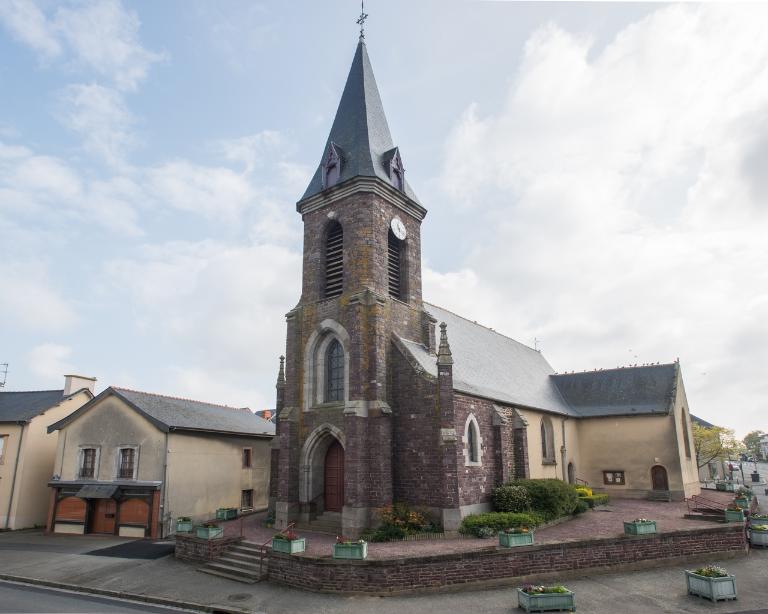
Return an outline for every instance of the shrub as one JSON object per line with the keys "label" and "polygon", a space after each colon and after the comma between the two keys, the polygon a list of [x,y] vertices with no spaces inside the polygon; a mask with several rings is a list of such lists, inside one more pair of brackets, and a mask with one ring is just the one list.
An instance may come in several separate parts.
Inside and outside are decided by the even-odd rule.
{"label": "shrub", "polygon": [[382,525],[402,528],[407,532],[418,532],[422,531],[424,527],[431,524],[425,513],[412,509],[406,503],[397,503],[381,508],[378,512]]}
{"label": "shrub", "polygon": [[582,514],[590,509],[590,505],[580,497],[577,503],[577,507],[574,511],[574,514]]}
{"label": "shrub", "polygon": [[374,542],[383,542],[396,541],[407,537],[408,533],[404,528],[391,525],[383,525],[372,532],[366,533],[365,538],[367,541]]}
{"label": "shrub", "polygon": [[574,488],[576,492],[579,497],[586,496],[592,496],[593,492],[591,488],[584,486]]}
{"label": "shrub", "polygon": [[483,528],[487,528],[496,532],[511,527],[519,527],[523,526],[532,528],[542,524],[543,519],[539,514],[533,513],[517,513],[492,512],[488,513],[467,515],[463,520],[460,529],[460,533],[470,534],[479,536],[478,531]]}
{"label": "shrub", "polygon": [[609,496],[605,494],[595,494],[597,495],[579,497],[579,501],[584,502],[591,508],[593,508],[597,505],[606,505],[609,501]]}
{"label": "shrub", "polygon": [[475,535],[480,538],[485,539],[489,539],[494,537],[498,532],[494,529],[489,527],[480,527],[475,531]]}
{"label": "shrub", "polygon": [[575,487],[559,479],[526,479],[516,481],[512,483],[526,489],[531,500],[531,506],[534,511],[542,515],[546,520],[550,520],[572,514],[576,509],[578,502],[578,498]]}
{"label": "shrub", "polygon": [[531,507],[531,499],[526,489],[522,486],[511,484],[506,484],[493,489],[492,498],[495,511],[500,512],[513,512],[517,513],[529,511]]}

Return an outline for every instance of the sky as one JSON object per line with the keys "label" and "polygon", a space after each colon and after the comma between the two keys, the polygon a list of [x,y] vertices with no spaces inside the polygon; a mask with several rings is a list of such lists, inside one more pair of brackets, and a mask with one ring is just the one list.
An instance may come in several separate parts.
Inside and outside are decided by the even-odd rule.
{"label": "sky", "polygon": [[[395,143],[399,146],[409,182],[429,212],[422,228],[424,297],[539,349],[558,372],[680,360],[691,413],[743,434],[768,427],[768,5],[563,3],[368,0],[366,42]],[[353,1],[52,1],[2,0],[0,15],[0,363],[9,362],[7,390],[62,388],[63,374],[73,372],[98,377],[97,390],[114,385],[259,409],[274,406],[278,357],[285,349],[285,315],[300,299],[302,228],[295,206],[319,161],[357,43],[359,4]]]}

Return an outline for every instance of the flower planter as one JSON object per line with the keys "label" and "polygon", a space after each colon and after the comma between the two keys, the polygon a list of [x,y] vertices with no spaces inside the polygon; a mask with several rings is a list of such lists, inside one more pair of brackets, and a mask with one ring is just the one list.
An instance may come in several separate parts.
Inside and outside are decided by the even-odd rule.
{"label": "flower planter", "polygon": [[198,538],[210,540],[211,539],[215,539],[223,537],[224,531],[222,527],[210,527],[198,526],[195,531]]}
{"label": "flower planter", "polygon": [[718,482],[715,484],[716,490],[721,491],[726,491],[726,484],[721,482]]}
{"label": "flower planter", "polygon": [[367,558],[367,542],[356,542],[354,543],[338,543],[333,545],[333,559],[354,559],[361,560]]}
{"label": "flower planter", "polygon": [[293,554],[303,552],[305,551],[305,538],[298,538],[293,540],[279,539],[273,538],[272,543],[272,550],[275,552],[279,552],[287,554]]}
{"label": "flower planter", "polygon": [[749,500],[745,497],[743,498],[735,498],[734,500],[735,504],[744,509],[745,509],[749,507]]}
{"label": "flower planter", "polygon": [[228,520],[237,518],[237,508],[219,508],[216,512],[216,520]]}
{"label": "flower planter", "polygon": [[657,532],[656,521],[650,521],[648,522],[624,522],[624,533],[628,535],[654,534]]}
{"label": "flower planter", "polygon": [[759,546],[764,548],[768,547],[768,531],[758,531],[751,527],[750,532],[750,546]]}
{"label": "flower planter", "polygon": [[193,525],[191,520],[177,520],[176,529],[176,533],[188,533],[192,531]]}
{"label": "flower planter", "polygon": [[735,510],[725,509],[725,518],[726,522],[744,522],[745,516],[743,510]]}
{"label": "flower planter", "polygon": [[688,594],[700,596],[714,601],[729,600],[737,599],[737,593],[735,581],[735,577],[731,575],[724,577],[716,578],[698,575],[691,571],[685,570]]}
{"label": "flower planter", "polygon": [[500,547],[510,548],[513,547],[533,544],[533,532],[521,533],[506,533],[502,531],[498,533],[499,543]]}
{"label": "flower planter", "polygon": [[570,611],[576,611],[575,594],[570,591],[563,593],[543,593],[529,594],[519,588],[517,589],[518,599],[518,606],[527,612]]}

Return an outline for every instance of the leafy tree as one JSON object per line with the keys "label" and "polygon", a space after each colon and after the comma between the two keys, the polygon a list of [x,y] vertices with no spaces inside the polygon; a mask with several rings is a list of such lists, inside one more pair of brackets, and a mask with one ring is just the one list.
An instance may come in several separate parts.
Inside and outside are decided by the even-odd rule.
{"label": "leafy tree", "polygon": [[748,452],[753,456],[760,458],[763,458],[759,446],[761,438],[767,434],[760,430],[756,430],[748,433],[742,441]]}
{"label": "leafy tree", "polygon": [[743,447],[741,443],[736,438],[733,430],[722,427],[704,427],[698,424],[693,423],[694,446],[696,455],[697,465],[700,468],[706,465],[711,461],[722,458],[728,458],[737,455]]}

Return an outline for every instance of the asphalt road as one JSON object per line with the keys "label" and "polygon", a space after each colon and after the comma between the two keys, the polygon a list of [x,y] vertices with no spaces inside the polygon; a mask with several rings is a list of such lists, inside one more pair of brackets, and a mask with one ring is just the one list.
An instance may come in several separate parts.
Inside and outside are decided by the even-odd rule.
{"label": "asphalt road", "polygon": [[60,613],[128,613],[145,612],[169,614],[175,612],[191,612],[183,609],[167,608],[141,603],[95,596],[7,582],[0,580],[0,613],[33,613],[37,614]]}

